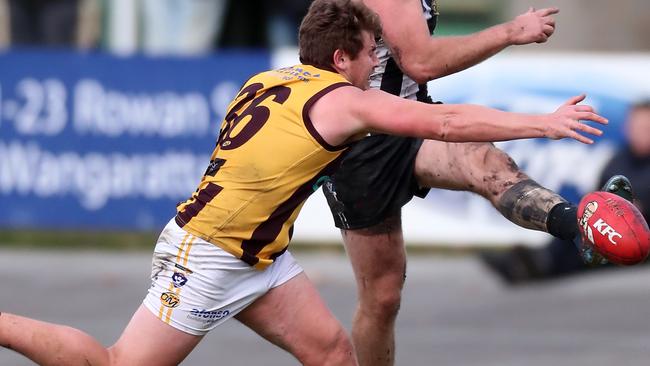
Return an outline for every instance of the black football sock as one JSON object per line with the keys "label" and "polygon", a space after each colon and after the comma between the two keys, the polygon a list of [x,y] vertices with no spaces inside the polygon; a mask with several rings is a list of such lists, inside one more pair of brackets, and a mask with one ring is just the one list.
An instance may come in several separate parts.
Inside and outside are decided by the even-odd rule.
{"label": "black football sock", "polygon": [[577,216],[577,206],[567,202],[561,202],[554,206],[549,212],[546,223],[548,232],[550,234],[561,239],[571,240],[578,235]]}

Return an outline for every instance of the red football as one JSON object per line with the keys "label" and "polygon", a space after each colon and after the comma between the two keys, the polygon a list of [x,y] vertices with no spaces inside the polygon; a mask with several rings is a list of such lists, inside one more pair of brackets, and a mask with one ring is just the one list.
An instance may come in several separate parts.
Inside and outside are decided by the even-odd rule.
{"label": "red football", "polygon": [[650,233],[646,222],[641,214],[633,204],[622,198],[611,193],[598,191],[590,193],[583,197],[579,204],[577,216],[583,240],[590,242],[600,254],[613,263],[623,265],[631,265],[643,262],[647,258],[650,251]]}

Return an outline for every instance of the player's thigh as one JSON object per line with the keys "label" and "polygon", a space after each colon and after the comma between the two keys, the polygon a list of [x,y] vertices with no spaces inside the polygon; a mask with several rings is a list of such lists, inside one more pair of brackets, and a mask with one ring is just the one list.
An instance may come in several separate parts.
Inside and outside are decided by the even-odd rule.
{"label": "player's thigh", "polygon": [[404,281],[406,266],[406,256],[402,231],[400,214],[387,217],[382,223],[374,227],[357,230],[342,230],[342,234],[346,251],[352,265],[359,291],[363,297],[366,292],[391,296],[397,291],[401,290]]}
{"label": "player's thigh", "polygon": [[491,192],[501,191],[500,187],[505,187],[525,178],[512,158],[491,143],[454,143],[432,140],[425,140],[420,148],[416,157],[415,168],[415,174],[420,185],[426,187],[473,191],[484,195]]}
{"label": "player's thigh", "polygon": [[194,348],[203,337],[186,333],[174,328],[158,319],[151,311],[141,305],[135,313],[124,331],[118,340],[109,350],[112,365],[153,366],[178,365]]}
{"label": "player's thigh", "polygon": [[318,356],[318,352],[324,352],[321,356],[333,347],[332,343],[343,339],[348,343],[344,329],[327,307],[314,286],[303,272],[279,286],[272,289],[234,317],[272,343],[288,351],[301,360],[311,357]]}

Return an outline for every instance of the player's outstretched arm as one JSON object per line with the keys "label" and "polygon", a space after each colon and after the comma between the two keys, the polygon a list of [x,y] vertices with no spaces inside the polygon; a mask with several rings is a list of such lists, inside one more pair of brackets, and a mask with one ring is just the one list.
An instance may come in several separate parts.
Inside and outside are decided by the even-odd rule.
{"label": "player's outstretched arm", "polygon": [[431,37],[422,14],[421,0],[363,0],[366,4],[380,16],[383,29],[382,36],[393,52],[394,57],[404,72],[419,84],[463,70],[479,63],[509,46],[533,43],[544,43],[555,31],[555,21],[552,16],[559,12],[558,8],[530,9],[512,20],[466,36],[440,37]]}
{"label": "player's outstretched arm", "polygon": [[394,135],[411,136],[453,142],[474,142],[497,141],[541,137],[552,139],[571,138],[589,145],[594,141],[584,134],[600,136],[603,132],[582,122],[586,120],[606,125],[607,120],[594,112],[591,106],[577,104],[584,100],[584,95],[570,98],[553,113],[536,115],[507,112],[477,105],[459,104],[428,104],[403,99],[378,90],[363,91],[354,87],[343,87],[329,93],[315,104],[310,115],[318,130],[328,142],[336,145],[369,132],[376,132]]}

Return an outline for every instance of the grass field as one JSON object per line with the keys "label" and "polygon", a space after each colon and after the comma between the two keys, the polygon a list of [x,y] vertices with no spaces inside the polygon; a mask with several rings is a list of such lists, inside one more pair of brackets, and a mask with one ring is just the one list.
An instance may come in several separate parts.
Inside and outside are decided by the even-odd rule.
{"label": "grass field", "polygon": [[63,231],[41,230],[0,230],[0,246],[9,248],[13,247],[28,248],[84,248],[101,250],[102,249],[113,250],[111,249],[128,250],[148,250],[152,248],[159,233],[157,232],[127,232],[105,231]]}
{"label": "grass field", "polygon": [[[74,249],[132,251],[151,251],[160,232],[116,231],[74,231],[64,230],[60,231],[50,230],[0,230],[0,248],[43,249]],[[432,254],[448,256],[455,256],[475,253],[480,250],[503,250],[504,246],[476,246],[466,245],[460,246],[447,243],[438,243],[431,245],[411,245],[407,244],[408,252],[413,255],[422,254]],[[292,251],[311,252],[323,252],[344,253],[344,248],[341,241],[311,243],[292,241],[290,245]]]}

